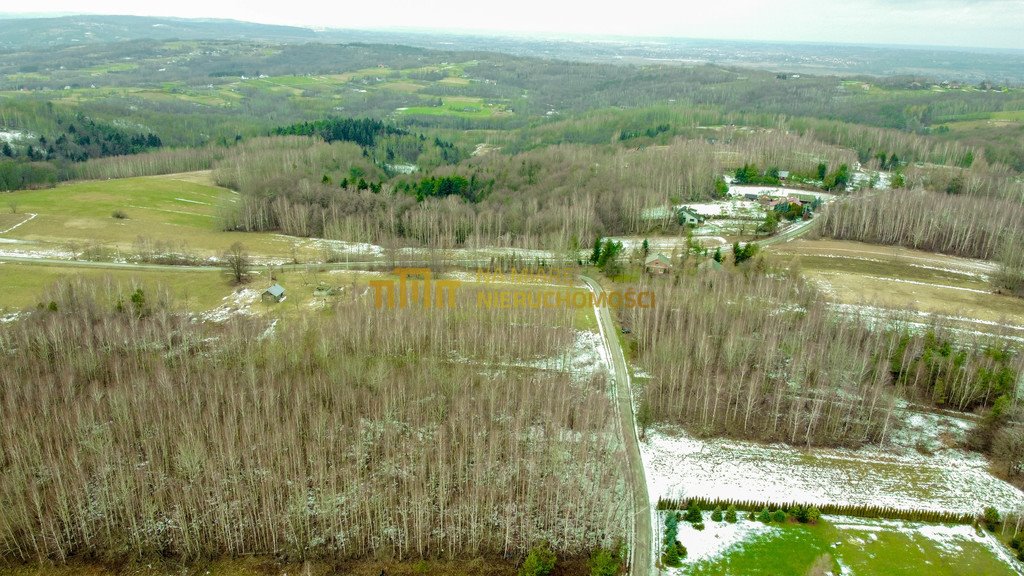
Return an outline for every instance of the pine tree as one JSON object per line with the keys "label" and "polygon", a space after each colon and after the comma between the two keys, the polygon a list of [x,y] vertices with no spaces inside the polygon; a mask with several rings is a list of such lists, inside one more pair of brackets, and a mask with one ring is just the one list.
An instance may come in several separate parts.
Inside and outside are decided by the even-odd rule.
{"label": "pine tree", "polygon": [[702,522],[703,518],[701,510],[695,501],[691,501],[691,503],[687,511],[686,517],[686,521],[692,523]]}
{"label": "pine tree", "polygon": [[557,561],[555,553],[551,551],[547,542],[542,542],[532,548],[523,564],[520,568],[518,574],[520,576],[545,576],[551,573]]}
{"label": "pine tree", "polygon": [[725,516],[725,520],[730,523],[737,523],[737,511],[735,505],[729,505],[726,511]]}
{"label": "pine tree", "polygon": [[756,519],[759,521],[766,524],[770,523],[772,519],[771,513],[769,511],[767,507],[764,507]]}
{"label": "pine tree", "polygon": [[723,522],[723,512],[721,506],[717,506],[712,513],[711,520],[715,522]]}

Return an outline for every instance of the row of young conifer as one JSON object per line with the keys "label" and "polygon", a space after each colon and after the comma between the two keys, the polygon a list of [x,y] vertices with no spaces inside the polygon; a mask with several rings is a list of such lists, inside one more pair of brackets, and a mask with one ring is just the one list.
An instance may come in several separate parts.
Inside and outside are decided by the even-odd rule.
{"label": "row of young conifer", "polygon": [[802,508],[816,508],[823,514],[848,516],[862,518],[889,519],[922,522],[964,524],[974,524],[979,516],[972,514],[901,508],[888,506],[856,505],[832,503],[814,504],[791,502],[778,502],[713,498],[695,498],[685,499],[659,498],[657,509],[662,511],[671,510],[687,510],[695,504],[701,510],[725,509],[731,506],[738,510],[757,512],[765,510],[790,510]]}

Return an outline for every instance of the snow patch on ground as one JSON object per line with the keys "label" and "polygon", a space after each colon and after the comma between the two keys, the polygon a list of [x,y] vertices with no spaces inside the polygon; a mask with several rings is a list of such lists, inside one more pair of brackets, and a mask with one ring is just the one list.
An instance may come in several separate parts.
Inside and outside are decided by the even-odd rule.
{"label": "snow patch on ground", "polygon": [[687,208],[702,216],[711,217],[756,219],[759,220],[764,218],[765,210],[759,202],[747,200],[733,200],[729,202],[689,203],[680,205],[676,208]]}
{"label": "snow patch on ground", "polygon": [[7,313],[9,314],[0,315],[0,323],[10,323],[16,321],[23,316],[27,316],[29,313],[20,312]]}
{"label": "snow patch on ground", "polygon": [[588,383],[594,375],[605,372],[611,363],[600,334],[589,331],[575,331],[573,344],[563,354],[525,363],[526,366],[549,370],[566,371],[571,374],[575,382]]}
{"label": "snow patch on ground", "polygon": [[[611,240],[622,243],[624,250],[629,251],[640,249],[645,238],[648,242],[649,251],[653,254],[660,253],[670,257],[674,250],[682,252],[688,249],[686,236],[672,237],[652,237],[630,236],[612,237]],[[713,235],[694,235],[692,239],[706,246],[726,245],[730,242],[721,236]]]}
{"label": "snow patch on ground", "polygon": [[[925,330],[931,326],[930,319],[934,317],[967,325],[975,324],[989,329],[987,330],[975,330],[953,327],[946,327],[951,331],[969,336],[992,336],[1024,343],[1024,326],[966,317],[947,315],[904,309],[891,309],[859,304],[844,304],[832,303],[828,306],[840,314],[856,316],[867,321],[880,323],[887,326],[893,325],[898,321],[902,327],[918,330]],[[822,278],[815,283],[827,293],[832,293],[831,286]],[[1005,333],[1008,331],[1018,332],[1021,336]]]}
{"label": "snow patch on ground", "polygon": [[299,238],[282,235],[277,235],[279,239],[286,240],[301,247],[309,248],[324,252],[345,255],[378,256],[383,256],[384,252],[384,248],[375,244],[316,238]]}
{"label": "snow patch on ground", "polygon": [[254,315],[250,307],[261,297],[261,292],[254,289],[245,288],[235,292],[227,296],[223,299],[223,304],[209,311],[200,314],[200,319],[204,321],[219,322],[223,322],[237,315]]}
{"label": "snow patch on ground", "polygon": [[28,213],[27,218],[20,222],[4,230],[0,231],[0,234],[8,233],[14,230],[28,222],[36,218],[38,215],[34,213]]}
{"label": "snow patch on ground", "polygon": [[[925,455],[899,441],[889,446],[858,449],[799,449],[781,444],[767,445],[727,439],[698,440],[678,429],[663,426],[650,430],[641,447],[652,504],[661,497],[682,498],[690,496],[742,500],[870,505],[976,514],[986,505],[993,505],[1002,510],[1024,509],[1024,493],[989,474],[987,461],[980,455],[938,445],[933,455]],[[911,436],[906,443],[918,444]],[[902,419],[907,415],[897,414],[896,420]]]}
{"label": "snow patch on ground", "polygon": [[[75,254],[68,250],[60,249],[39,249],[17,248],[5,248],[0,250],[0,257],[22,258],[29,259],[59,259],[72,260],[75,258]],[[13,244],[24,244],[20,241],[7,242],[0,238],[0,244],[10,245]]]}
{"label": "snow patch on ground", "polygon": [[481,362],[463,357],[458,357],[453,355],[452,359],[460,363],[473,364],[485,364],[489,368],[525,368],[563,372],[567,372],[575,385],[588,386],[594,376],[600,374],[607,374],[607,367],[611,365],[600,334],[593,332],[576,330],[573,343],[560,354],[538,359],[496,363],[492,362]]}
{"label": "snow patch on ground", "polygon": [[[740,518],[736,523],[720,522],[711,522],[709,513],[704,512],[705,531],[697,531],[689,522],[681,521],[678,525],[678,540],[687,548],[687,555],[683,564],[691,564],[715,558],[735,548],[742,548],[744,542],[752,541],[754,538],[779,532],[779,528]],[[664,524],[664,517],[659,515],[660,524],[663,530]]]}
{"label": "snow patch on ground", "polygon": [[23,132],[16,130],[0,130],[0,141],[11,143],[23,139],[30,139],[36,136],[30,132]]}
{"label": "snow patch on ground", "polygon": [[792,188],[765,186],[741,186],[731,185],[728,194],[731,196],[742,196],[746,194],[755,194],[759,196],[763,195],[774,198],[786,197],[800,195],[813,196],[823,200],[830,200],[833,196],[832,194]]}
{"label": "snow patch on ground", "polygon": [[895,520],[857,518],[841,516],[829,516],[828,518],[838,530],[850,533],[866,532],[866,538],[877,539],[876,532],[889,531],[896,531],[909,535],[919,535],[935,543],[944,553],[954,556],[963,552],[963,544],[970,542],[976,543],[987,549],[1009,566],[1018,567],[1017,563],[1009,553],[1006,546],[984,531],[980,531],[969,525],[927,524]]}

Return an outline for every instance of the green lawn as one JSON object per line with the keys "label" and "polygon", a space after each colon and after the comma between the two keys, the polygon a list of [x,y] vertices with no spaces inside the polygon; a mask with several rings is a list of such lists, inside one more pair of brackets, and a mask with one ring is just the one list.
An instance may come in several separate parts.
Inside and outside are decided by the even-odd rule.
{"label": "green lawn", "polygon": [[214,267],[207,271],[184,270],[180,271],[83,268],[68,266],[56,266],[7,262],[0,264],[0,275],[3,279],[4,290],[0,296],[0,311],[20,309],[39,303],[46,288],[63,278],[81,277],[93,280],[109,280],[129,286],[139,285],[146,291],[155,290],[159,286],[167,288],[181,305],[191,310],[199,311],[217,307],[233,290],[226,273]]}
{"label": "green lawn", "polygon": [[[689,576],[734,575],[754,576],[763,575],[789,575],[800,576],[811,573],[812,568],[830,568],[833,572],[869,576],[969,576],[978,575],[997,576],[1018,574],[1016,570],[983,543],[981,537],[972,535],[973,528],[883,521],[869,521],[835,518],[815,525],[773,524],[773,531],[760,534],[727,549],[719,556],[683,566],[677,573]],[[707,530],[715,530],[715,524],[709,522]],[[685,546],[685,532],[681,532],[683,542]]]}
{"label": "green lawn", "polygon": [[[235,194],[212,184],[205,173],[189,174],[69,183],[49,189],[20,191],[5,195],[5,202],[16,202],[19,215],[5,214],[0,224],[8,224],[23,219],[31,212],[39,216],[1,237],[9,239],[19,239],[59,248],[69,244],[100,244],[114,251],[131,251],[138,238],[181,244],[203,256],[218,255],[235,242],[243,242],[252,253],[264,256],[289,257],[292,245],[280,236],[272,234],[223,232],[218,229],[217,213],[218,205],[235,201]],[[112,216],[115,211],[122,211],[128,218],[118,219]]]}
{"label": "green lawn", "polygon": [[487,102],[480,98],[462,97],[447,97],[442,99],[442,106],[422,106],[410,107],[397,112],[407,115],[454,116],[466,118],[489,118],[495,116],[506,115],[510,113],[501,105]]}

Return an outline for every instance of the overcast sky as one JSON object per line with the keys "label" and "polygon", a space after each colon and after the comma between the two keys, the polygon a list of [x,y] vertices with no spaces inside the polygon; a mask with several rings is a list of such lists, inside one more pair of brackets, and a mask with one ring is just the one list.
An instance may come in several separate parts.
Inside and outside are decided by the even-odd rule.
{"label": "overcast sky", "polygon": [[42,0],[4,8],[0,11],[52,12],[226,18],[259,22],[321,27],[375,29],[393,28],[584,35],[666,36],[697,38],[989,47],[1024,49],[1024,0],[699,0],[629,0],[606,4],[596,0],[515,0],[507,3],[476,0],[185,0],[148,2],[137,0]]}

